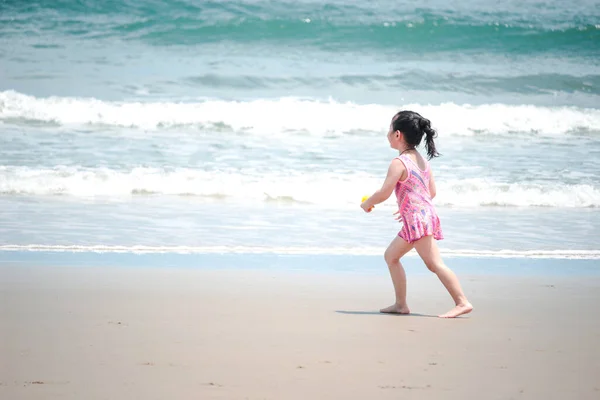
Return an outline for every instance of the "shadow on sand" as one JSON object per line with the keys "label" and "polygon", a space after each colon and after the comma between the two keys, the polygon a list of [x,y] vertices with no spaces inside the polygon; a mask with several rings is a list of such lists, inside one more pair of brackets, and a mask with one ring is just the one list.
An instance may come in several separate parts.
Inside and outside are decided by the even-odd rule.
{"label": "shadow on sand", "polygon": [[360,315],[377,315],[384,316],[407,317],[422,317],[437,318],[437,315],[422,314],[418,313],[402,314],[394,313],[383,313],[376,311],[357,311],[339,310],[334,311],[341,314]]}

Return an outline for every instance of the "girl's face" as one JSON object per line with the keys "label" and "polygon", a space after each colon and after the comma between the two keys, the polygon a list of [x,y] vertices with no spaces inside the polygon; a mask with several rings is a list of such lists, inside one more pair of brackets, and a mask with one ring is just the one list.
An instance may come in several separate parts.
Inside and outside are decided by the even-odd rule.
{"label": "girl's face", "polygon": [[391,123],[390,125],[387,137],[390,144],[390,147],[398,150],[401,143],[401,134],[398,130],[394,131],[393,126]]}

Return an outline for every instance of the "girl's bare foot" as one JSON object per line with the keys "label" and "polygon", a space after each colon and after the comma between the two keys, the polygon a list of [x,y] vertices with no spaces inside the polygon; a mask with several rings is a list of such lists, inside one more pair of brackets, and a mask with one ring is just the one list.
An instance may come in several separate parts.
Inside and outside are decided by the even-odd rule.
{"label": "girl's bare foot", "polygon": [[384,308],[379,311],[382,313],[389,313],[404,314],[408,314],[411,312],[410,311],[407,305],[403,305],[395,304],[388,307]]}
{"label": "girl's bare foot", "polygon": [[438,316],[441,318],[454,318],[464,314],[470,313],[472,311],[473,307],[470,303],[466,303],[464,304],[460,304],[456,306],[451,310],[444,314]]}

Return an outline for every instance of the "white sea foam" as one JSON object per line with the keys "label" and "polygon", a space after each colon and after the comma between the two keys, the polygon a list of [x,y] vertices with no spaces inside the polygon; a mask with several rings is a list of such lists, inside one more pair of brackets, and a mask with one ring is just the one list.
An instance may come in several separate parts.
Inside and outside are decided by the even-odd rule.
{"label": "white sea foam", "polygon": [[449,180],[437,183],[439,193],[435,200],[436,204],[440,205],[470,207],[475,206],[547,207],[600,207],[600,188],[587,184],[573,184],[569,185],[563,184],[558,185],[554,182],[533,183],[507,183],[486,179],[475,178],[473,179]]}
{"label": "white sea foam", "polygon": [[387,129],[390,118],[401,108],[418,111],[431,120],[441,135],[508,134],[516,132],[545,135],[557,135],[575,132],[600,131],[600,110],[571,107],[541,107],[529,105],[512,105],[498,104],[476,105],[447,103],[438,105],[400,104],[395,105],[359,104],[293,98],[263,99],[248,101],[205,100],[193,102],[112,102],[89,98],[56,97],[38,98],[12,91],[2,91],[0,95],[0,122],[49,123],[65,126],[94,125],[124,127],[152,130],[174,127],[192,127],[198,129],[226,129],[264,135],[285,134],[296,131],[318,136],[343,134],[350,132],[381,132]]}
{"label": "white sea foam", "polygon": [[[138,254],[273,254],[296,255],[381,255],[383,248],[371,246],[337,247],[269,247],[245,246],[134,246],[102,245],[47,245],[32,244],[28,245],[0,245],[0,252],[8,251],[17,252],[59,252],[82,253],[110,253],[121,254],[125,253]],[[459,250],[441,249],[442,255],[450,257],[491,258],[530,258],[553,259],[600,259],[600,250],[466,250]],[[410,256],[419,256],[414,250],[406,254]]]}
{"label": "white sea foam", "polygon": [[[323,173],[267,173],[262,175],[204,171],[184,168],[167,170],[156,168],[135,168],[126,172],[104,168],[56,167],[52,169],[9,166],[0,166],[0,194],[47,195],[64,195],[76,197],[114,197],[118,198],[145,195],[198,196],[244,203],[270,201],[311,204],[324,207],[355,206],[366,191],[375,190],[380,184],[380,177],[364,173],[345,174]],[[489,206],[532,207],[600,207],[600,188],[588,184],[556,185],[551,182],[535,183],[505,183],[487,179],[459,179],[455,180],[438,180],[438,195],[433,202],[438,205],[458,207]],[[393,204],[391,199],[385,204]]]}

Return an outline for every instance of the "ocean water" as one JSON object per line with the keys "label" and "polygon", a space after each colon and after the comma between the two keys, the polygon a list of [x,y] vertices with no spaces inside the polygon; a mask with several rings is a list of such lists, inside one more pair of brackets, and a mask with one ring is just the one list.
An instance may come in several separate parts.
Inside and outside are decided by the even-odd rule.
{"label": "ocean water", "polygon": [[414,110],[429,118],[438,132],[437,146],[442,156],[431,161],[439,191],[435,200],[446,238],[439,243],[445,254],[456,256],[576,258],[600,259],[600,1],[583,0],[573,4],[560,1],[381,1],[365,3],[347,0],[299,1],[88,0],[0,1],[0,257],[14,251],[194,253],[380,254],[401,227],[391,214],[395,211],[393,197],[367,215],[359,207],[361,197],[375,191],[383,181],[390,160],[397,154],[387,145],[386,133],[391,117],[400,109]]}

